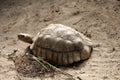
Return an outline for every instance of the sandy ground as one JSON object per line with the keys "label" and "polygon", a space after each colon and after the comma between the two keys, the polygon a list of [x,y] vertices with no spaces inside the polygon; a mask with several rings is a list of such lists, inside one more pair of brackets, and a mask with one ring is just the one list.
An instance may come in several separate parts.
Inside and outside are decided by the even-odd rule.
{"label": "sandy ground", "polygon": [[[86,36],[90,37],[93,42],[99,44],[99,46],[95,48],[92,55],[90,59],[74,67],[65,67],[59,68],[73,75],[76,80],[80,80],[79,77],[83,80],[120,80],[120,0],[1,0],[0,3],[0,80],[70,80],[70,79],[60,74],[54,74],[42,76],[40,74],[40,65],[33,60],[30,63],[30,60],[23,57],[23,59],[17,59],[17,65],[12,61],[8,59],[8,55],[13,53],[17,50],[20,51],[24,51],[24,49],[29,45],[19,41],[17,38],[17,34],[21,32],[29,33],[33,35],[36,35],[39,30],[44,27],[51,23],[59,23],[72,27],[80,32],[81,32],[87,35]],[[27,63],[22,63],[25,62]]]}

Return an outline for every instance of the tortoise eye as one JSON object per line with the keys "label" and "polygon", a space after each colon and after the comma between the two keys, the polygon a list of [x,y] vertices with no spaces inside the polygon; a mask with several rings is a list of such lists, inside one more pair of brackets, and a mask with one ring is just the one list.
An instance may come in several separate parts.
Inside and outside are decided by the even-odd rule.
{"label": "tortoise eye", "polygon": [[20,35],[20,37],[26,37],[24,35]]}
{"label": "tortoise eye", "polygon": [[18,35],[18,38],[24,38],[26,36],[22,35]]}

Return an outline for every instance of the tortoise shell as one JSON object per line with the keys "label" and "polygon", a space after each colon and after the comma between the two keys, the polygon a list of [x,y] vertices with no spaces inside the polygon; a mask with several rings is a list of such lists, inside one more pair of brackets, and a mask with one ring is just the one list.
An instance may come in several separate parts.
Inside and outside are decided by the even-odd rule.
{"label": "tortoise shell", "polygon": [[[91,40],[85,36],[81,33],[72,28],[69,27],[61,24],[52,24],[48,25],[48,27],[41,29],[39,33],[32,39],[31,42],[30,48],[35,56],[42,57],[50,60],[59,65],[64,65],[71,64],[75,62],[77,62],[81,60],[85,60],[89,58],[92,52],[92,48],[93,49]],[[25,41],[27,42],[30,41],[30,40]]]}

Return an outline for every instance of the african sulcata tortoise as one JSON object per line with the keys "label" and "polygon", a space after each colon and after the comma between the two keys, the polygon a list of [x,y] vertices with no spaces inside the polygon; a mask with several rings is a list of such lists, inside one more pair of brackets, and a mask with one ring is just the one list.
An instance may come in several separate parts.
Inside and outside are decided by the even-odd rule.
{"label": "african sulcata tortoise", "polygon": [[85,60],[89,58],[91,55],[93,49],[91,40],[85,36],[81,33],[71,28],[61,24],[50,24],[48,27],[41,29],[39,33],[33,38],[31,35],[23,33],[18,34],[18,39],[22,40],[23,41],[31,44],[29,50],[31,50],[34,55],[38,57],[43,57],[50,60],[51,61],[59,65],[64,65],[71,64],[75,62],[77,62],[81,60]]}

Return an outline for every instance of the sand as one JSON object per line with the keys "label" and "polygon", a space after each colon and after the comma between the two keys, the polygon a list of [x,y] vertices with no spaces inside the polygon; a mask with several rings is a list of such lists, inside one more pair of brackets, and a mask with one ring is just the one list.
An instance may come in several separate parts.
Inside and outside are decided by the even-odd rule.
{"label": "sand", "polygon": [[[84,62],[72,67],[60,67],[60,69],[73,75],[76,80],[80,80],[80,78],[83,80],[120,80],[120,1],[118,0],[1,0],[0,3],[0,80],[71,80],[68,78],[60,74],[44,74],[39,71],[41,71],[40,67],[41,67],[38,63],[33,60],[30,63],[30,60],[25,58],[21,59],[17,58],[16,60],[17,64],[16,64],[11,60],[10,60],[8,55],[9,55],[16,52],[16,51],[21,52],[29,45],[18,40],[17,38],[17,34],[21,32],[30,33],[28,34],[36,35],[39,31],[42,27],[43,28],[52,23],[58,23],[66,25],[71,27],[81,32],[90,38],[95,44],[99,44],[94,50],[90,59]],[[40,75],[43,74],[43,76]],[[25,62],[27,63],[22,63]]]}

